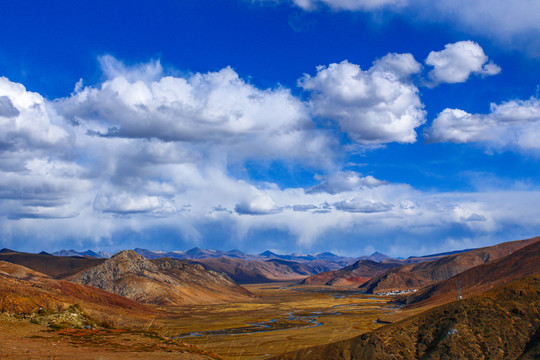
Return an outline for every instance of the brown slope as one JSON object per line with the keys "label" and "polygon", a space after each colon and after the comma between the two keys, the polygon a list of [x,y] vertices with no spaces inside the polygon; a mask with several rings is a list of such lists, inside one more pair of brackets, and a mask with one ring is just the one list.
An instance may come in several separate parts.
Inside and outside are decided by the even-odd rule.
{"label": "brown slope", "polygon": [[237,284],[224,274],[206,270],[202,266],[185,263],[181,261],[167,258],[148,260],[131,250],[127,250],[119,253],[101,264],[68,277],[67,280],[93,286],[128,298],[143,303],[165,305],[202,304],[214,303],[235,300],[248,300],[252,294]]}
{"label": "brown slope", "polygon": [[101,259],[81,257],[58,257],[50,255],[36,254],[20,252],[7,252],[3,253],[0,253],[0,261],[4,261],[20,265],[48,275],[55,278],[61,278],[75,272],[95,266],[105,261],[105,259]]}
{"label": "brown slope", "polygon": [[522,277],[539,272],[540,272],[540,241],[538,241],[494,261],[479,265],[463,272],[451,278],[429,286],[419,291],[402,298],[402,301],[410,306],[421,306],[446,303],[456,300],[459,292],[463,298],[471,296],[505,284]]}
{"label": "brown slope", "polygon": [[114,294],[91,287],[66,281],[54,279],[46,275],[16,264],[0,261],[0,312],[31,314],[36,313],[45,314],[62,312],[74,307],[81,310],[87,315],[101,323],[107,323],[117,325],[124,325],[140,321],[146,321],[157,312],[146,306]]}
{"label": "brown slope", "polygon": [[392,359],[488,359],[534,359],[540,356],[537,341],[540,328],[540,272],[475,297],[443,305],[420,314],[348,340],[305,349],[275,357],[274,359],[304,359],[308,360],[345,359],[381,360]]}
{"label": "brown slope", "polygon": [[364,283],[370,279],[387,271],[400,265],[399,264],[389,263],[382,263],[369,260],[360,260],[355,263],[340,270],[324,272],[304,279],[301,283],[304,284],[331,285],[339,286],[344,285],[359,285]]}
{"label": "brown slope", "polygon": [[191,263],[199,263],[207,269],[225,273],[240,284],[245,284],[262,283],[278,281],[282,281],[299,280],[316,273],[316,270],[309,266],[298,262],[276,259],[265,261],[253,260],[235,259],[224,257],[219,258],[213,258],[193,260],[188,261]]}
{"label": "brown slope", "polygon": [[462,253],[446,256],[436,260],[398,267],[374,278],[360,287],[368,293],[379,293],[397,290],[404,290],[419,289],[423,287],[449,278],[475,266],[494,260],[509,254],[526,246],[540,240],[540,237],[530,239],[507,242],[493,246],[481,248]]}

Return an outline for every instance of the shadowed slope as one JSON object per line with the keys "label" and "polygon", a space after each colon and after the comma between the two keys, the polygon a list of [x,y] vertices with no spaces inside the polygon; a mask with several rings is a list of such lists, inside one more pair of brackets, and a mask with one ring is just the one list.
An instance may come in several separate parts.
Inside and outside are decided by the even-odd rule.
{"label": "shadowed slope", "polygon": [[400,265],[399,264],[389,263],[382,263],[369,260],[360,260],[355,263],[340,270],[324,272],[304,279],[301,283],[304,284],[329,285],[343,286],[344,285],[359,285],[364,283],[370,279],[387,271]]}
{"label": "shadowed slope", "polygon": [[78,271],[98,265],[105,261],[105,259],[88,258],[76,256],[77,257],[60,257],[43,254],[36,254],[20,252],[6,252],[4,253],[0,253],[0,261],[4,261],[23,266],[48,275],[55,278],[61,278]]}
{"label": "shadowed slope", "polygon": [[104,290],[109,291],[142,303],[165,305],[200,304],[249,299],[252,294],[237,284],[224,274],[206,270],[202,266],[185,263],[181,261],[167,258],[148,260],[131,250],[127,250],[119,253],[101,264],[68,277],[68,280],[94,286]]}
{"label": "shadowed slope", "polygon": [[378,293],[397,290],[405,290],[418,289],[449,278],[475,266],[500,258],[539,240],[540,236],[536,238],[502,243],[494,246],[476,249],[471,251],[443,257],[437,260],[399,267],[377,276],[361,286],[361,289],[369,293]]}
{"label": "shadowed slope", "polygon": [[278,259],[274,259],[265,261],[254,260],[234,259],[223,257],[221,258],[193,260],[189,260],[190,263],[198,263],[207,269],[226,273],[234,280],[242,284],[264,283],[275,281],[282,281],[299,280],[316,273],[318,271],[306,264]]}
{"label": "shadowed slope", "polygon": [[404,359],[531,359],[540,357],[537,341],[540,324],[540,272],[472,298],[447,304],[427,311],[423,313],[348,340],[305,349],[281,355],[273,359],[321,360],[332,359],[376,359],[381,360]]}

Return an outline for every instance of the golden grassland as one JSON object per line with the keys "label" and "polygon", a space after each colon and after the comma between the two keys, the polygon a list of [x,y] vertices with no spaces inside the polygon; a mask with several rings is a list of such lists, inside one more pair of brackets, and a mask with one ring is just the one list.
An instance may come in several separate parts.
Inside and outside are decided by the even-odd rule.
{"label": "golden grassland", "polygon": [[[199,306],[168,307],[161,309],[168,312],[168,316],[154,323],[154,329],[166,336],[172,337],[180,335],[182,341],[215,353],[226,359],[261,359],[285,352],[353,337],[382,326],[376,319],[398,311],[387,304],[388,298],[368,296],[360,293],[355,289],[335,289],[317,286],[294,286],[290,284],[259,284],[249,285],[245,287],[259,297],[249,302]],[[199,333],[201,336],[184,336],[191,333]]]}
{"label": "golden grassland", "polygon": [[73,360],[116,359],[120,360],[149,359],[218,360],[220,357],[178,340],[168,339],[153,332],[138,330],[116,329],[77,329],[71,328],[53,329],[4,314],[0,314],[0,359],[58,359]]}
{"label": "golden grassland", "polygon": [[[0,315],[0,353],[6,358],[36,358],[72,359],[74,355],[80,359],[133,359],[137,358],[154,359],[178,358],[183,359],[262,359],[290,351],[350,338],[383,326],[376,320],[404,316],[400,311],[388,304],[388,298],[361,294],[357,289],[306,285],[299,286],[293,283],[250,284],[245,287],[258,296],[248,301],[205,305],[193,305],[153,308],[143,316],[137,316],[130,324],[111,329],[86,325],[87,313],[81,309],[76,315],[75,306],[59,313],[36,313],[32,315]],[[122,317],[119,312],[108,315],[114,317]],[[202,336],[189,336],[197,332]]]}

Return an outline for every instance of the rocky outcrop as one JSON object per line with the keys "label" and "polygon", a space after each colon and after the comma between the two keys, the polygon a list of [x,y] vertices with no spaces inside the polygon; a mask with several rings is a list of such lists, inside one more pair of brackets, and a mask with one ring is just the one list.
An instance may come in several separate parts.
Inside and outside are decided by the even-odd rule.
{"label": "rocky outcrop", "polygon": [[230,301],[245,300],[254,295],[237,284],[225,274],[206,270],[201,265],[188,264],[181,261],[167,258],[151,260],[146,259],[134,251],[126,250],[115,255],[101,264],[68,277],[68,280],[96,287],[128,298],[142,303],[164,305],[203,304]]}

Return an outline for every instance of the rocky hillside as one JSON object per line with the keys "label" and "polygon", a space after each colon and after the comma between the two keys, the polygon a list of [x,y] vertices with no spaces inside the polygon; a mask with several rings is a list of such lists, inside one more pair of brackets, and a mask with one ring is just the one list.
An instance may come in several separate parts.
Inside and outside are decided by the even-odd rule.
{"label": "rocky hillside", "polygon": [[472,298],[447,304],[427,311],[419,315],[383,327],[379,329],[348,340],[305,349],[275,357],[275,359],[292,360],[361,359],[365,360],[416,359],[536,359],[540,358],[539,336],[540,332],[540,272]]}
{"label": "rocky hillside", "polygon": [[302,284],[332,285],[337,286],[343,286],[360,285],[366,282],[372,278],[398,266],[400,264],[390,263],[383,263],[370,260],[358,260],[357,262],[340,270],[324,272],[308,277],[302,281]]}
{"label": "rocky hillside", "polygon": [[93,286],[128,298],[142,303],[164,305],[205,304],[228,301],[247,300],[253,295],[248,291],[237,284],[225,274],[206,270],[201,265],[189,264],[178,260],[166,258],[151,260],[146,259],[133,251],[127,250],[119,253],[97,266],[84,270],[66,278],[67,280]]}
{"label": "rocky hillside", "polygon": [[[139,321],[145,322],[155,315],[155,311],[147,306],[111,293],[92,287],[54,279],[46,275],[16,264],[0,261],[0,312],[32,315],[38,317],[48,317],[52,320],[68,322],[68,326],[76,326],[85,325],[85,322],[96,322],[100,324],[106,323],[114,325],[124,325]],[[53,314],[66,313],[61,317],[54,318]]]}
{"label": "rocky hillside", "polygon": [[375,277],[360,287],[368,293],[380,293],[389,291],[419,289],[423,287],[449,278],[475,266],[480,265],[507,255],[528,245],[540,240],[540,236],[532,239],[507,242],[493,246],[481,248],[466,252],[442,257],[436,260],[403,266],[394,269]]}
{"label": "rocky hillside", "polygon": [[505,284],[528,275],[540,272],[540,240],[508,255],[490,262],[474,267],[459,274],[451,278],[426,287],[419,291],[403,297],[400,302],[416,307],[428,305],[439,304],[455,301],[459,295],[465,298]]}

